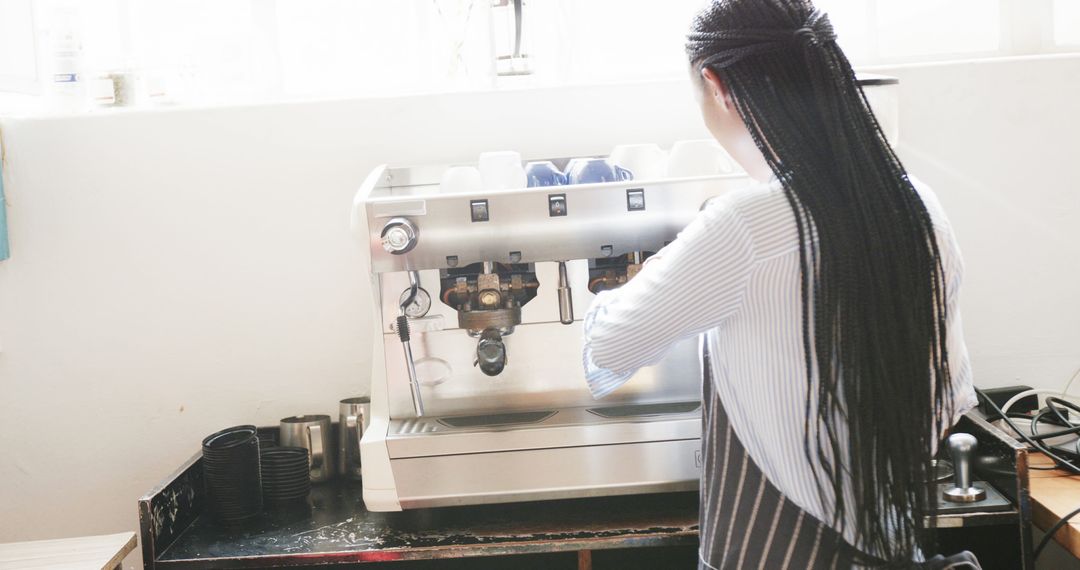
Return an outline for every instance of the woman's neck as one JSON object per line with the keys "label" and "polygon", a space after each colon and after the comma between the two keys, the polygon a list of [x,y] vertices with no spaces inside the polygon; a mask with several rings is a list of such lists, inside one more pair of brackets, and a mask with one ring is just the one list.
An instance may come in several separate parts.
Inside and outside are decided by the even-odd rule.
{"label": "woman's neck", "polygon": [[753,178],[761,182],[768,182],[773,176],[773,172],[765,157],[754,141],[748,130],[744,128],[731,132],[726,132],[723,137],[718,137],[718,141],[738,164]]}

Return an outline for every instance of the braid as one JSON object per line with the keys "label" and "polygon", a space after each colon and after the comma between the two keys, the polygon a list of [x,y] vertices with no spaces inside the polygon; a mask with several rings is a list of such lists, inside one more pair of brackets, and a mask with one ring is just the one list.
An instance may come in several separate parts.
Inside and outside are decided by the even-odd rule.
{"label": "braid", "polygon": [[946,337],[945,277],[930,215],[893,150],[889,146],[827,18],[807,0],[715,0],[696,19],[687,44],[688,56],[697,69],[710,68],[726,83],[737,111],[780,182],[794,216],[798,235],[805,372],[810,383],[805,412],[804,455],[813,467],[821,503],[831,508],[832,524],[844,532],[849,514],[857,547],[866,554],[864,564],[897,568],[910,566],[918,547],[933,549],[932,536],[922,520],[934,507],[927,485],[938,416],[951,394]]}

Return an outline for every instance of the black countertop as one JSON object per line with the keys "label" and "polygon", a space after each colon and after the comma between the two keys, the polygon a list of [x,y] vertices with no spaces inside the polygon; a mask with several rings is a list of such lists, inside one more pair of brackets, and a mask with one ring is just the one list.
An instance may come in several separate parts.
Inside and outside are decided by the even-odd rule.
{"label": "black countertop", "polygon": [[201,462],[195,457],[176,476],[140,501],[140,516],[143,521],[144,555],[147,567],[178,568],[238,568],[416,560],[562,552],[649,546],[673,546],[697,544],[698,493],[673,493],[427,509],[388,513],[369,512],[364,508],[360,483],[337,481],[313,487],[310,504],[288,510],[271,510],[239,526],[225,526],[201,511]]}
{"label": "black countertop", "polygon": [[[593,551],[615,553],[631,547],[693,547],[698,539],[698,493],[670,493],[425,509],[388,513],[368,512],[364,507],[359,482],[335,481],[313,487],[310,503],[298,510],[271,510],[241,526],[223,526],[204,512],[205,495],[201,457],[197,454],[138,501],[144,564],[148,568],[254,568],[441,559]],[[991,482],[1010,500],[1003,510],[988,511],[952,507],[927,522],[942,529],[1020,524],[1025,562],[1030,563],[1029,515],[1026,456],[984,420],[969,413],[958,429],[978,435],[981,456],[975,465],[977,475]]]}

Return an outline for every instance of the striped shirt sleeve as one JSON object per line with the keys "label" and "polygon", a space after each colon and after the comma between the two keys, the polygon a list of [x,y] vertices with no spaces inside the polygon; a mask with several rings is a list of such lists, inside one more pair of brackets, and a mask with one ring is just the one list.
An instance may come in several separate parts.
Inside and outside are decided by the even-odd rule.
{"label": "striped shirt sleeve", "polygon": [[584,319],[584,341],[583,362],[589,389],[596,399],[605,396],[626,382],[640,368],[658,363],[676,341],[696,335],[717,326],[737,312],[742,302],[754,259],[753,244],[742,217],[725,200],[711,202],[676,239],[651,258],[634,278],[619,289],[603,292],[596,297]]}
{"label": "striped shirt sleeve", "polygon": [[939,248],[944,259],[944,267],[946,279],[946,303],[947,319],[945,331],[952,386],[952,401],[944,412],[947,423],[943,428],[947,429],[957,423],[962,415],[979,404],[974,388],[973,377],[970,356],[964,339],[963,324],[960,311],[960,300],[964,271],[963,260],[951,226],[946,225],[944,232],[938,232]]}

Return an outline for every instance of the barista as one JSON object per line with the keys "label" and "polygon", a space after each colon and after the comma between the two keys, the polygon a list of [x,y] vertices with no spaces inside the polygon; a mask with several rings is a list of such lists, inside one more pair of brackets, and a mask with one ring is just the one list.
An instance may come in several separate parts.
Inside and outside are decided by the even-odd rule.
{"label": "barista", "polygon": [[714,0],[695,20],[686,47],[705,126],[759,184],[711,201],[691,224],[623,287],[599,294],[586,317],[584,360],[589,387],[597,398],[614,391],[638,369],[658,362],[677,340],[699,335],[704,363],[700,568],[848,568],[858,564],[882,567],[979,568],[969,553],[917,563],[931,547],[922,521],[932,507],[923,489],[939,437],[977,402],[957,304],[964,265],[948,220],[932,190],[910,177],[877,125],[827,17],[806,0]]}

